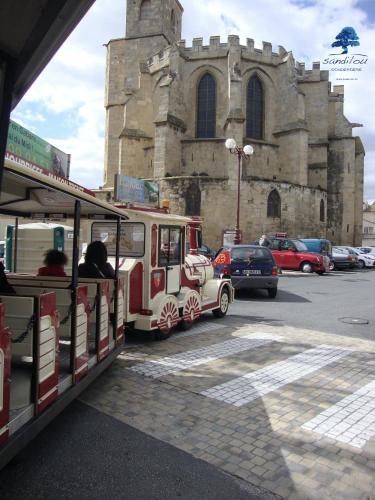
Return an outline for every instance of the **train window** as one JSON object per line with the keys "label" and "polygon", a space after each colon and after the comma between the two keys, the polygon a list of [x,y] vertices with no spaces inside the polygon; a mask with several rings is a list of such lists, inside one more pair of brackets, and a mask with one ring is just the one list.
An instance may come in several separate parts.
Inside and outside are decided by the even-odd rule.
{"label": "train window", "polygon": [[160,226],[159,237],[160,246],[159,249],[159,266],[175,265],[179,265],[181,262],[181,227]]}
{"label": "train window", "polygon": [[[125,222],[121,224],[120,256],[125,257],[143,257],[145,250],[145,227],[143,223]],[[98,240],[103,241],[107,248],[108,256],[115,256],[116,252],[116,246],[117,224],[108,222],[98,222],[92,224],[91,231],[91,241],[95,241]]]}

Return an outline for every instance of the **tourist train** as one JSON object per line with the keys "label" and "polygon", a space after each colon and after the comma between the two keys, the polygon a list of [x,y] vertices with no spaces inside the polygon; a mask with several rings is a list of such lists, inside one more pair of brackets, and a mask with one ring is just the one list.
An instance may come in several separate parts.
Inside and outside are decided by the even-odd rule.
{"label": "tourist train", "polygon": [[[0,202],[2,217],[15,218],[15,225],[7,233],[6,247],[8,272],[6,276],[15,293],[0,293],[0,469],[29,441],[54,418],[104,370],[110,365],[122,349],[125,329],[153,331],[157,339],[166,339],[177,325],[186,330],[205,312],[212,311],[217,317],[224,317],[233,298],[233,289],[229,279],[214,279],[212,265],[209,259],[197,253],[201,222],[199,218],[170,215],[167,210],[142,207],[114,206],[100,200],[88,192],[27,168],[10,160],[6,160]],[[35,255],[42,261],[42,242],[46,241],[43,222],[73,220],[62,238],[54,239],[69,258],[66,277],[38,276]],[[109,259],[115,270],[115,279],[80,278],[77,267],[81,258],[82,238],[86,231],[88,242],[100,240],[106,245]],[[33,230],[34,237],[26,238],[24,221],[40,221]],[[186,252],[188,241],[190,250]]]}

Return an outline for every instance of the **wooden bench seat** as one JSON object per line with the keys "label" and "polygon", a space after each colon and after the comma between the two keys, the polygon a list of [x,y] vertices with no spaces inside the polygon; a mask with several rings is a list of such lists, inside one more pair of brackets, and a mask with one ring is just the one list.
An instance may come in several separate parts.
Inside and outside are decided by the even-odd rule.
{"label": "wooden bench seat", "polygon": [[12,360],[22,359],[23,356],[36,365],[38,387],[37,392],[37,412],[41,411],[54,400],[58,393],[57,387],[58,379],[58,312],[56,308],[56,296],[54,292],[45,293],[38,289],[34,290],[29,287],[24,295],[4,294],[0,295],[0,299],[4,308],[4,323],[11,329],[11,350]]}
{"label": "wooden bench seat", "polygon": [[[11,329],[12,349],[12,355],[32,357],[33,355],[33,324],[35,316],[34,314],[35,296],[30,296],[1,295],[0,299],[4,306],[4,318],[5,324]],[[13,343],[19,338],[19,342]],[[27,295],[33,295],[31,293]]]}

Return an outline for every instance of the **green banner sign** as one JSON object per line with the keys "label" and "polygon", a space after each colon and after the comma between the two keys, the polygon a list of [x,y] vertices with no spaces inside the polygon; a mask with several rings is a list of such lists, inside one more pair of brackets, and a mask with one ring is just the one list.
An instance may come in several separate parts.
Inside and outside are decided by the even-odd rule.
{"label": "green banner sign", "polygon": [[154,206],[158,205],[159,199],[159,186],[158,182],[144,180],[122,175],[116,174],[115,179],[115,200],[121,202],[136,203],[150,205]]}
{"label": "green banner sign", "polygon": [[70,155],[66,154],[15,122],[10,121],[6,149],[6,153],[5,157],[29,167],[37,170],[41,169],[45,173],[52,173],[57,176],[69,178]]}

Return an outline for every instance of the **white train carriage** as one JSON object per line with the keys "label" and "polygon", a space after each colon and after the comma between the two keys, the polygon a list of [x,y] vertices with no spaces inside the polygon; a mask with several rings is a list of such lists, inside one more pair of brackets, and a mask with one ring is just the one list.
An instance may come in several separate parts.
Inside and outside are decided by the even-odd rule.
{"label": "white train carriage", "polygon": [[[216,279],[211,261],[204,256],[197,254],[198,238],[201,227],[200,218],[178,216],[165,213],[161,210],[144,210],[126,207],[127,220],[121,223],[119,274],[125,279],[124,318],[126,323],[140,330],[155,330],[158,339],[164,339],[169,336],[173,328],[179,324],[185,330],[205,312],[211,311],[218,317],[224,316],[227,312],[229,304],[233,301],[233,289],[229,279]],[[91,223],[89,241],[101,240],[106,244],[109,258],[114,259],[116,247],[116,224],[107,221]],[[188,239],[190,251],[186,254],[186,243]]]}
{"label": "white train carriage", "polygon": [[[6,277],[16,293],[0,293],[0,468],[4,465],[110,364],[121,351],[124,338],[124,278],[119,275],[119,258],[114,257],[116,279],[78,279],[80,219],[108,219],[120,228],[120,222],[127,217],[125,212],[97,199],[85,190],[81,191],[14,163],[6,161],[0,198],[0,214],[15,218],[11,249],[12,271]],[[33,220],[74,219],[71,253],[65,245],[71,267],[70,276],[62,277],[36,276],[37,268],[42,265],[43,252],[39,251],[39,266],[34,254],[30,251],[30,274],[20,273],[21,266],[16,266],[28,258],[22,246],[24,242],[24,231],[19,231],[19,218]],[[35,231],[36,238],[40,238],[40,233]]]}

